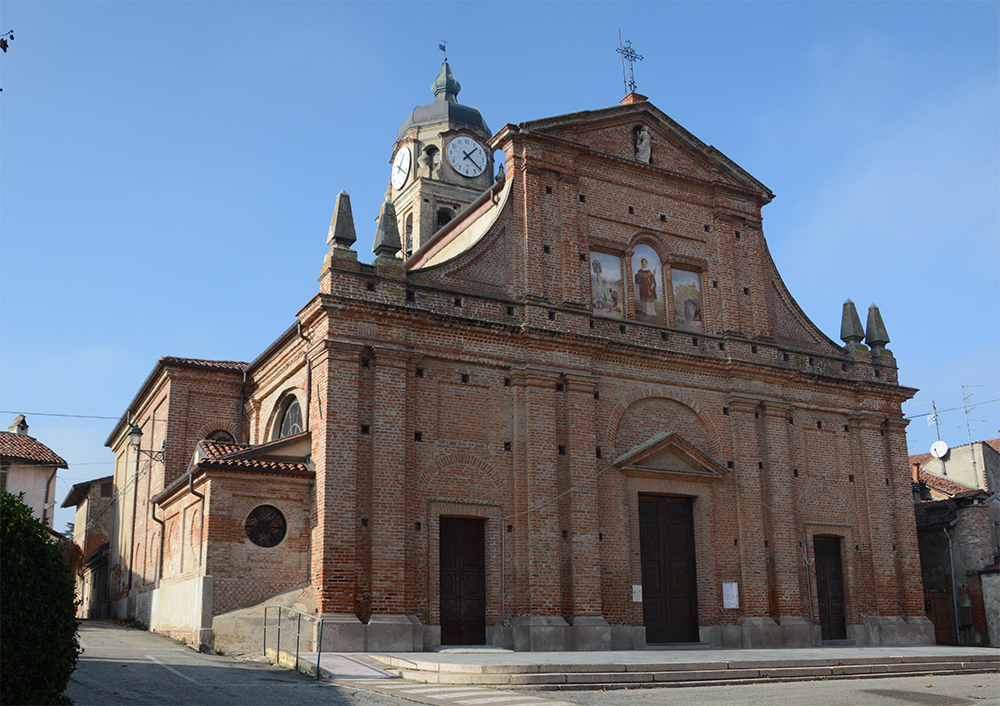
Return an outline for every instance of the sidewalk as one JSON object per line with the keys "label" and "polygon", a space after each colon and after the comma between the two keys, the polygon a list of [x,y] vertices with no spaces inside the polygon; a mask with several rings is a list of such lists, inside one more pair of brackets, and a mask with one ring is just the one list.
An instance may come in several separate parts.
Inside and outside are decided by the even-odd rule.
{"label": "sidewalk", "polygon": [[[618,688],[641,685],[676,686],[747,683],[763,680],[773,681],[1000,672],[1000,649],[941,646],[851,646],[776,649],[664,650],[588,652],[514,652],[492,648],[468,648],[422,653],[323,653],[320,676],[339,680],[397,678],[426,683],[476,685],[544,690]],[[300,659],[315,669],[316,653],[300,654]]]}

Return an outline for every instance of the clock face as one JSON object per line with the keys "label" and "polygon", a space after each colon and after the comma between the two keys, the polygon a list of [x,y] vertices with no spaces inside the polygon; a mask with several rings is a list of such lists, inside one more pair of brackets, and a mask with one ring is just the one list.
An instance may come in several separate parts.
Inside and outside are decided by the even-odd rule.
{"label": "clock face", "polygon": [[393,188],[398,190],[404,185],[407,179],[411,163],[411,154],[409,148],[404,146],[398,150],[392,164],[392,170],[391,183]]}
{"label": "clock face", "polygon": [[483,146],[473,139],[466,136],[458,136],[451,140],[447,150],[449,162],[456,172],[470,178],[477,177],[485,171],[487,166],[487,154]]}

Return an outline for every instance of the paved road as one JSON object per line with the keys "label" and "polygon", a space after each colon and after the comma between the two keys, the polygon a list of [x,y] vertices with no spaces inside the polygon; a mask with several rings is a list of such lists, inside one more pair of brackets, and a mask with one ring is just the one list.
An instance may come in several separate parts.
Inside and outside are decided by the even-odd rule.
{"label": "paved road", "polygon": [[797,706],[939,706],[1000,705],[1000,683],[994,673],[973,675],[795,682],[730,686],[637,688],[606,691],[566,691],[562,692],[506,691],[484,687],[451,686],[391,680],[366,680],[356,683],[366,688],[377,689],[388,695],[396,695],[436,706]]}
{"label": "paved road", "polygon": [[[1000,706],[1000,682],[996,674],[819,681],[750,685],[562,692],[508,691],[488,688],[422,684],[396,679],[317,681],[300,674],[263,663],[241,661],[222,656],[200,654],[165,637],[139,630],[120,627],[109,621],[84,621],[79,632],[85,650],[66,692],[77,706],[161,705],[168,706],[281,706],[306,705],[359,706],[411,706],[416,703],[444,706],[772,706],[948,706],[971,705]],[[352,667],[345,662],[343,669],[348,672]]]}
{"label": "paved road", "polygon": [[140,630],[121,627],[109,621],[83,621],[79,633],[84,650],[66,691],[76,706],[160,705],[283,706],[318,704],[340,706],[409,706],[412,702],[322,681],[318,682],[301,674],[262,663],[240,661],[228,657],[202,654],[165,637]]}

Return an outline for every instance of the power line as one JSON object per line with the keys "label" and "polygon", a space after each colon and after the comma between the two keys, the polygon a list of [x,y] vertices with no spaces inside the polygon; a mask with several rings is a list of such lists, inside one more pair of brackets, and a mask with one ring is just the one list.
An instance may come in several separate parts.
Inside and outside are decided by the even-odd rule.
{"label": "power line", "polygon": [[62,417],[67,418],[81,418],[92,419],[115,420],[121,419],[121,416],[115,417],[88,415],[60,414],[56,413],[21,412],[4,410],[0,410],[0,414],[21,414],[35,416]]}

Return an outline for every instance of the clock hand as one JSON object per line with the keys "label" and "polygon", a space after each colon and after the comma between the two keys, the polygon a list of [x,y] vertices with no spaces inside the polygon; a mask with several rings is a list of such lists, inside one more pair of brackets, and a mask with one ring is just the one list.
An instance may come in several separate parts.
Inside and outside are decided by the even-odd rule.
{"label": "clock hand", "polygon": [[476,167],[480,167],[481,165],[469,155],[471,154],[463,151],[464,157],[468,160],[472,162]]}

